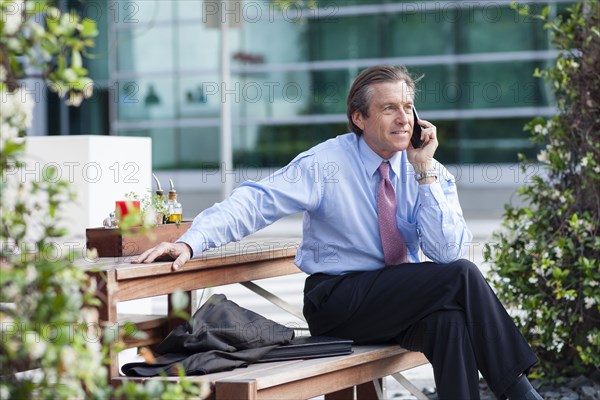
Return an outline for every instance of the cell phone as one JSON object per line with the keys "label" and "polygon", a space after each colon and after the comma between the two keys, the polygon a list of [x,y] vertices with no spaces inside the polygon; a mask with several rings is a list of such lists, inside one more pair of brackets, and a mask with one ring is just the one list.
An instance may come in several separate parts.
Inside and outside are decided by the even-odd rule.
{"label": "cell phone", "polygon": [[413,109],[414,121],[413,130],[411,138],[411,143],[414,148],[419,148],[423,145],[424,141],[421,140],[421,134],[422,128],[418,123],[419,118],[415,108],[413,105]]}

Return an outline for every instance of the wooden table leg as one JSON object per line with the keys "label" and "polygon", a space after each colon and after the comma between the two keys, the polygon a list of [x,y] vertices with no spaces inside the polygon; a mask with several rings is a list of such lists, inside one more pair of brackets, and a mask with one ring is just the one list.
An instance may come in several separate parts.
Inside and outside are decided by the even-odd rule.
{"label": "wooden table leg", "polygon": [[99,326],[102,336],[107,333],[111,335],[111,343],[109,353],[108,378],[110,382],[113,377],[119,377],[118,353],[113,346],[119,338],[119,331],[117,315],[117,298],[112,294],[116,289],[116,273],[114,269],[108,271],[89,274],[96,282],[96,297],[102,302],[98,308],[99,318]]}
{"label": "wooden table leg", "polygon": [[375,385],[376,383],[383,391],[382,379],[377,379],[379,380],[364,383],[356,387],[357,391],[357,400],[377,400],[379,399]]}
{"label": "wooden table leg", "polygon": [[350,388],[343,389],[335,392],[329,393],[324,396],[325,400],[351,400],[355,399],[355,387],[348,387]]}
{"label": "wooden table leg", "polygon": [[215,400],[253,400],[257,399],[257,382],[254,380],[241,380],[237,381],[217,381],[215,384]]}

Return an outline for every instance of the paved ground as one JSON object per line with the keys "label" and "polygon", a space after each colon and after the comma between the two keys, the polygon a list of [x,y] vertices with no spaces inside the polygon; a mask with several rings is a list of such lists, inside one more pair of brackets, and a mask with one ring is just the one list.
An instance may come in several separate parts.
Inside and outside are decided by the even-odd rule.
{"label": "paved ground", "polygon": [[[288,314],[240,285],[228,285],[197,292],[197,296],[200,303],[214,293],[222,293],[235,302],[255,311],[285,325],[296,327],[306,326],[304,322]],[[481,267],[484,274],[488,268],[483,262],[482,251],[485,243],[491,240],[491,233],[500,228],[500,219],[473,219],[467,221],[474,235],[473,244],[467,257]],[[292,276],[263,280],[261,285],[301,309],[302,305],[302,289],[305,276],[301,274]],[[301,239],[301,217],[295,216],[280,221],[253,235],[255,239],[280,237]],[[129,302],[120,306],[119,310],[123,312],[150,313],[161,314],[166,312],[166,301],[164,297],[146,301]],[[428,365],[405,372],[405,376],[421,389],[434,388],[432,368]],[[385,382],[386,390],[385,398],[403,400],[415,398],[392,378],[387,378]],[[121,353],[120,363],[132,361],[136,359],[135,353],[131,351]]]}

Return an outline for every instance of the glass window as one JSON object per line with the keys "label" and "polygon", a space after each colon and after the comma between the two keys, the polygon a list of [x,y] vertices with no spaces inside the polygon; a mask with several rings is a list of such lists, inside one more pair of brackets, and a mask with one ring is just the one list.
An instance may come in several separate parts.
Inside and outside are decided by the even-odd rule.
{"label": "glass window", "polygon": [[470,109],[483,108],[518,107],[531,107],[548,104],[547,99],[541,95],[544,82],[540,79],[533,77],[533,71],[540,66],[537,62],[523,61],[512,61],[514,62],[461,64],[459,71],[461,92],[459,96],[461,107]]}
{"label": "glass window", "polygon": [[331,1],[332,2],[324,1],[324,5],[331,4],[331,7],[334,7],[334,4],[337,7],[354,5],[375,5],[383,3],[390,2],[389,0],[346,0],[343,2],[344,3]]}
{"label": "glass window", "polygon": [[55,93],[47,90],[47,129],[48,135],[58,135],[62,134],[61,107],[64,107],[64,99],[62,99]]}
{"label": "glass window", "polygon": [[[457,25],[461,31],[461,36],[459,53],[466,53],[516,51],[534,50],[547,48],[547,41],[542,27],[543,23],[533,17],[520,15],[514,9],[492,2],[488,5],[480,8],[467,7],[463,9],[460,20],[464,22]],[[532,16],[541,11],[536,9],[535,5],[531,4]]]}
{"label": "glass window", "polygon": [[152,139],[152,163],[153,169],[171,169],[177,167],[177,156],[176,137],[174,129],[145,129],[139,130],[120,131],[118,134],[122,136],[149,137]]}
{"label": "glass window", "polygon": [[381,27],[380,15],[368,15],[332,18],[308,20],[309,27],[307,39],[308,51],[307,57],[310,61],[355,59],[360,58],[376,58],[383,54],[381,38]]}
{"label": "glass window", "polygon": [[430,120],[436,127],[438,137],[439,145],[435,153],[435,158],[443,164],[448,164],[457,163],[461,160],[460,156],[461,156],[456,144],[458,139],[458,130],[457,121],[453,120]]}
{"label": "glass window", "polygon": [[[177,57],[180,69],[184,70],[212,68],[216,70],[219,66],[220,55],[219,51],[220,41],[219,29],[207,29],[203,23],[199,22],[196,24],[182,24],[176,27],[177,31],[177,44],[178,48]],[[164,43],[163,49],[167,51],[171,43]],[[231,30],[228,36],[231,42],[232,36],[235,36]],[[188,4],[188,1],[183,2]]]}
{"label": "glass window", "polygon": [[108,10],[108,15],[114,24],[131,25],[150,25],[156,22],[168,21],[173,19],[174,6],[177,2],[170,0],[135,1],[130,0],[126,1],[109,1]]}
{"label": "glass window", "polygon": [[307,43],[305,39],[306,24],[296,19],[270,18],[265,15],[261,21],[246,20],[240,29],[243,33],[239,48],[233,54],[232,65],[256,65],[274,63],[285,63],[305,61],[307,57]]}
{"label": "glass window", "polygon": [[193,1],[185,0],[183,1],[176,1],[177,13],[178,18],[183,19],[197,19],[203,22],[203,13],[206,8],[204,1]]}
{"label": "glass window", "polygon": [[117,101],[117,115],[119,120],[138,120],[143,121],[152,120],[171,119],[175,117],[175,110],[174,87],[173,78],[144,78],[135,80],[123,80],[116,83],[114,87],[114,95],[112,101]]}
{"label": "glass window", "polygon": [[287,164],[298,154],[325,140],[347,132],[347,127],[343,124],[324,124],[312,125],[307,124],[303,125],[274,125],[249,127],[256,131],[256,140],[253,146],[239,149],[235,154],[234,162],[237,166],[260,167],[280,167]]}
{"label": "glass window", "polygon": [[517,153],[523,153],[528,157],[534,158],[537,151],[536,147],[529,139],[528,133],[523,131],[523,126],[530,120],[527,118],[494,118],[488,119],[444,120],[430,121],[435,124],[438,132],[439,146],[436,152],[435,158],[444,164],[471,163],[513,163],[518,161]]}
{"label": "glass window", "polygon": [[211,118],[216,119],[220,117],[221,104],[221,83],[217,74],[208,74],[199,74],[196,76],[186,76],[179,79],[177,89],[176,101],[178,113],[178,117],[185,118]]}
{"label": "glass window", "polygon": [[219,127],[207,127],[209,128],[159,129],[151,129],[129,130],[119,132],[119,135],[125,136],[148,137],[152,138],[152,157],[153,169],[163,169],[186,168],[190,169],[199,168],[214,168],[219,166],[220,158],[220,152],[219,148],[220,144],[219,131]]}
{"label": "glass window", "polygon": [[225,97],[231,101],[235,112],[241,118],[253,119],[258,118],[280,118],[318,114],[345,114],[347,92],[356,72],[347,70],[330,70],[312,71],[291,71],[233,75],[234,80],[231,85],[232,91],[225,92]]}
{"label": "glass window", "polygon": [[94,47],[87,51],[93,56],[84,59],[85,66],[89,71],[90,76],[96,81],[108,81],[109,77],[109,69],[108,65],[109,53],[108,37],[109,33],[108,27],[107,2],[77,2],[78,4],[82,8],[79,15],[83,18],[89,18],[96,21],[98,34],[94,39]]}
{"label": "glass window", "polygon": [[529,119],[516,118],[514,119],[472,119],[457,121],[456,126],[457,131],[452,134],[453,138],[449,140],[440,139],[440,148],[445,147],[446,154],[456,153],[452,162],[473,163],[487,163],[518,162],[517,153],[522,152],[530,157],[534,156],[536,148],[529,140],[529,134],[523,131],[523,127]]}
{"label": "glass window", "polygon": [[[128,122],[126,134],[152,137],[155,168],[203,168],[219,166],[219,120],[223,98],[232,106],[234,159],[237,166],[278,167],[287,163],[300,152],[328,138],[347,132],[345,123],[316,123],[316,119],[325,115],[345,115],[347,90],[363,67],[356,66],[355,60],[428,56],[440,64],[408,66],[414,77],[425,76],[417,83],[416,104],[426,117],[429,111],[543,107],[553,102],[543,80],[532,77],[535,67],[543,67],[544,61],[519,61],[456,63],[447,62],[447,55],[542,50],[548,48],[548,40],[538,21],[518,14],[505,3],[412,2],[403,0],[350,0],[342,2],[319,2],[320,12],[315,18],[314,11],[294,5],[276,11],[272,2],[241,1],[242,22],[228,30],[232,72],[231,81],[225,88],[219,76],[219,29],[206,26],[205,4],[202,0],[106,2],[104,14],[108,22],[116,23],[116,83],[110,101],[117,101],[118,122]],[[490,118],[473,120],[453,119],[433,121],[438,128],[441,143],[435,157],[446,163],[471,162],[514,162],[519,151],[534,155],[534,150],[521,128],[528,118]],[[89,113],[82,107],[78,118],[71,116],[71,124],[84,133],[104,130],[98,122],[102,111]],[[87,63],[95,78],[103,81],[101,68],[107,69],[106,58]],[[383,12],[376,6],[403,2],[396,12]],[[159,120],[172,128],[141,129]],[[341,69],[329,69],[337,60],[347,60]],[[101,38],[95,51],[102,53],[104,45]],[[538,12],[541,5],[531,5],[533,14]],[[298,70],[283,70],[286,63]],[[560,12],[565,7],[562,3],[553,10]],[[363,10],[363,15],[343,14]]]}
{"label": "glass window", "polygon": [[232,84],[222,92],[224,99],[231,102],[233,113],[241,118],[282,118],[308,114],[312,99],[310,76],[307,71],[286,71],[282,72],[236,74],[232,76]]}
{"label": "glass window", "polygon": [[48,91],[47,96],[47,125],[42,134],[53,135],[67,134],[76,135],[105,135],[109,134],[109,117],[108,110],[110,98],[109,89],[96,86],[92,97],[83,101],[79,107],[70,107],[65,104],[65,98],[59,98],[56,93]]}
{"label": "glass window", "polygon": [[310,113],[319,114],[335,114],[337,113],[346,114],[346,101],[347,93],[354,78],[348,70],[327,70],[323,71],[311,71],[312,85],[311,91],[312,97]]}
{"label": "glass window", "polygon": [[95,135],[105,135],[109,134],[109,126],[108,109],[110,96],[107,88],[94,87],[94,92],[92,97],[83,101],[79,107],[68,107],[70,134]]}
{"label": "glass window", "polygon": [[455,52],[455,25],[452,17],[448,16],[449,11],[434,9],[425,13],[410,12],[398,13],[383,18],[387,23],[387,32],[382,38],[385,45],[383,51],[385,57],[396,57],[451,54]]}
{"label": "glass window", "polygon": [[178,136],[177,141],[178,152],[179,158],[177,163],[179,168],[211,168],[220,166],[220,144],[219,127],[208,127],[206,128],[189,128],[181,129]]}
{"label": "glass window", "polygon": [[137,27],[134,29],[119,29],[117,32],[117,69],[121,72],[134,72],[141,73],[146,72],[172,70],[174,69],[173,38],[173,31],[172,26],[168,25],[154,26],[149,25],[144,27]]}
{"label": "glass window", "polygon": [[458,101],[461,89],[457,81],[457,67],[454,63],[449,65],[419,66],[409,67],[409,71],[417,81],[416,85],[415,104],[418,110],[423,110],[432,109],[437,110],[454,109],[458,108]]}

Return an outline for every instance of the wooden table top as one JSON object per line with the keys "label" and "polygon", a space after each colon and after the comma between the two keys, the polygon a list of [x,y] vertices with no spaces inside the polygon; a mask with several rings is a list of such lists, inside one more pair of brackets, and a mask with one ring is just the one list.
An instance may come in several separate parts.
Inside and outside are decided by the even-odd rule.
{"label": "wooden table top", "polygon": [[75,263],[89,272],[102,272],[115,270],[117,280],[122,280],[167,274],[173,274],[237,264],[271,260],[281,260],[288,259],[293,262],[300,240],[291,238],[261,238],[259,239],[245,239],[239,242],[235,242],[208,250],[189,261],[178,271],[172,271],[172,261],[162,260],[147,264],[134,264],[130,262],[138,256],[118,257],[105,257],[92,260],[78,259]]}

